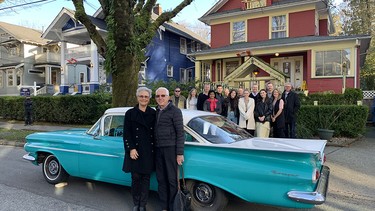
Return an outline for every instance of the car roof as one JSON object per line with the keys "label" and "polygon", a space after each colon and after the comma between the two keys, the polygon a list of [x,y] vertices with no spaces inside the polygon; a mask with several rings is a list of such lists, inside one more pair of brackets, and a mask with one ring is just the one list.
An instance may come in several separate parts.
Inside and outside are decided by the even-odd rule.
{"label": "car roof", "polygon": [[[194,110],[186,109],[181,109],[183,116],[183,120],[185,126],[191,119],[192,119],[196,117],[203,116],[219,116],[218,114],[214,114],[209,112],[203,111]],[[125,112],[134,107],[117,107],[115,108],[111,108],[106,110],[105,114],[125,114]]]}

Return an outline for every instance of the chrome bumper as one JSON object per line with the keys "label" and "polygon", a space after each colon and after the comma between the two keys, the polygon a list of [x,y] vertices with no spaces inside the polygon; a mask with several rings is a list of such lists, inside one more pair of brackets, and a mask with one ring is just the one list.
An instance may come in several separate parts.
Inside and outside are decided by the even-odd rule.
{"label": "chrome bumper", "polygon": [[293,191],[289,191],[288,193],[288,197],[293,200],[296,201],[304,203],[319,205],[324,203],[326,199],[326,195],[328,188],[329,177],[330,171],[329,167],[325,166],[323,166],[317,187],[315,191],[313,192]]}
{"label": "chrome bumper", "polygon": [[26,154],[23,156],[23,160],[24,159],[28,161],[34,162],[35,160],[36,159],[32,156],[29,155],[31,154]]}

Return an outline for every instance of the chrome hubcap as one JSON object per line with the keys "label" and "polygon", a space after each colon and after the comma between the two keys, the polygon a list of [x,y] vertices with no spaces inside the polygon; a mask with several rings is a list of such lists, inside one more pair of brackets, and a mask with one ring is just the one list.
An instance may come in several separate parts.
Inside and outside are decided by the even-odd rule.
{"label": "chrome hubcap", "polygon": [[195,194],[194,194],[196,198],[199,202],[207,205],[211,204],[214,198],[214,192],[212,188],[208,184],[200,183],[195,186]]}

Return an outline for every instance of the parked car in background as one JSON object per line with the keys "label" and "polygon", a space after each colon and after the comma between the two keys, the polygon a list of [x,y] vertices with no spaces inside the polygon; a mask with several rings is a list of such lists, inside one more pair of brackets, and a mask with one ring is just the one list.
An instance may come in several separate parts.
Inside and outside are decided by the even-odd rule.
{"label": "parked car in background", "polygon": [[[207,112],[190,110],[182,110],[184,120],[185,138],[185,158],[184,167],[187,186],[192,194],[192,210],[223,210],[227,204],[229,194],[234,195],[251,203],[255,203],[294,208],[309,208],[325,202],[329,176],[329,168],[324,165],[325,156],[324,149],[326,144],[326,140],[278,139],[254,138],[244,130],[222,116]],[[89,179],[122,185],[131,186],[131,175],[122,171],[124,152],[122,134],[127,131],[123,131],[124,114],[130,108],[113,108],[107,110],[103,116],[88,130],[78,129],[50,132],[39,132],[27,136],[24,148],[27,153],[24,158],[37,165],[41,164],[44,177],[48,182],[54,184],[65,181],[69,175]],[[151,190],[157,190],[157,182],[153,173],[151,180]]]}

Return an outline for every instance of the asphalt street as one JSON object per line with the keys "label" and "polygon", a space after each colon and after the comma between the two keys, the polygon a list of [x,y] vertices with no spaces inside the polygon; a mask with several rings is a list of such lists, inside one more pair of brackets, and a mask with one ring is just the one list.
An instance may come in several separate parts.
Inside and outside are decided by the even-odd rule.
{"label": "asphalt street", "polygon": [[[70,177],[65,186],[57,187],[46,182],[43,177],[40,166],[35,166],[28,162],[23,160],[22,157],[25,153],[22,147],[0,146],[0,211],[17,210],[17,211],[30,210],[80,210],[84,211],[89,210],[131,210],[132,204],[130,192],[130,188],[122,186]],[[369,211],[375,210],[375,127],[369,127],[365,138],[347,147],[326,147],[327,160],[327,164],[331,169],[330,185],[326,203],[310,210],[315,211],[325,210],[332,211],[340,210],[347,211]],[[226,211],[271,210],[295,210],[275,207],[251,204],[234,197],[230,197],[228,206]],[[156,211],[158,207],[157,193],[152,191],[148,205],[148,211]]]}

